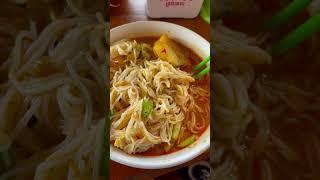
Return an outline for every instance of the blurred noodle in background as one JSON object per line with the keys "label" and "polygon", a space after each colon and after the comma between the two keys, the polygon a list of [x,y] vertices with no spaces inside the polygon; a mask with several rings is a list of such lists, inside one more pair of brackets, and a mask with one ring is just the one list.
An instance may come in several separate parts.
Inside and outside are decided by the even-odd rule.
{"label": "blurred noodle in background", "polygon": [[319,64],[320,56],[319,51],[320,37],[318,32],[295,49],[289,50],[286,54],[279,56],[272,56],[269,51],[271,45],[280,37],[292,30],[295,24],[303,22],[319,9],[319,1],[315,1],[303,12],[290,23],[282,27],[279,31],[273,32],[261,31],[262,23],[282,7],[290,2],[285,0],[281,1],[275,0],[268,1],[260,0],[213,0],[214,21],[211,33],[215,61],[213,78],[214,118],[214,125],[211,143],[211,178],[218,179],[319,179],[320,175],[318,170],[320,166],[320,124],[318,120],[320,116],[319,112],[320,108]]}
{"label": "blurred noodle in background", "polygon": [[106,34],[109,24],[106,20],[107,6],[107,1],[61,0],[52,0],[48,1],[42,0],[3,0],[0,4],[1,9],[0,28],[0,154],[0,179],[68,179],[105,179],[107,175],[107,156],[109,159],[106,148],[107,130],[105,121],[106,113],[105,91],[107,79],[105,63],[108,53]]}

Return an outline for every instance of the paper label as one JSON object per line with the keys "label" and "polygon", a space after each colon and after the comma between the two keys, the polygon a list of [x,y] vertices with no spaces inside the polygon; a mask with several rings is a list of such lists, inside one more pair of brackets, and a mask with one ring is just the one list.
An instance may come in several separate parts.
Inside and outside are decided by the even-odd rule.
{"label": "paper label", "polygon": [[161,0],[162,2],[163,7],[169,8],[172,7],[185,7],[187,4],[188,3],[194,0]]}
{"label": "paper label", "polygon": [[170,17],[181,18],[193,18],[197,16],[201,8],[203,1],[204,0],[147,0],[147,13],[149,17],[158,18]]}

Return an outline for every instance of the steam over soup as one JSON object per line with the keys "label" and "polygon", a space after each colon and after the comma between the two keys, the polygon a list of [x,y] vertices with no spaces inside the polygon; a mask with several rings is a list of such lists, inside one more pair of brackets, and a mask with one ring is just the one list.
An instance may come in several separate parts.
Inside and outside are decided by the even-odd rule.
{"label": "steam over soup", "polygon": [[158,155],[169,153],[187,147],[197,140],[209,125],[209,76],[206,76],[199,80],[192,76],[192,67],[202,59],[192,51],[171,39],[167,35],[163,35],[159,38],[153,37],[146,37],[126,40],[122,40],[113,44],[110,49],[111,53],[110,74],[111,79],[110,88],[111,127],[110,134],[112,144],[118,148],[129,154]]}

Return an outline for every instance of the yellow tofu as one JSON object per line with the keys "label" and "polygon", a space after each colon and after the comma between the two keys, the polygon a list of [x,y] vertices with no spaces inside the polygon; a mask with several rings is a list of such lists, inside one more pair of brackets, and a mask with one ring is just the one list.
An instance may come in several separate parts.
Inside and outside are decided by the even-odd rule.
{"label": "yellow tofu", "polygon": [[153,49],[154,52],[157,57],[170,63],[174,66],[180,66],[187,65],[189,62],[185,55],[184,56],[183,52],[177,43],[175,42],[166,35],[162,35],[155,43]]}

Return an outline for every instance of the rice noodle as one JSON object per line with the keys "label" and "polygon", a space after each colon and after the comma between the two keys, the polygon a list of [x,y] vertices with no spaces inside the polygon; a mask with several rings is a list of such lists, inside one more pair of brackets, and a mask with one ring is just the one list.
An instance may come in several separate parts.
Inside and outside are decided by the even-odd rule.
{"label": "rice noodle", "polygon": [[12,77],[13,74],[17,69],[20,63],[23,63],[21,62],[22,58],[22,52],[21,52],[23,47],[22,46],[23,40],[28,37],[31,38],[31,33],[26,31],[22,31],[17,37],[15,43],[15,47],[13,49],[13,58],[11,66],[9,72],[9,78]]}
{"label": "rice noodle", "polygon": [[67,68],[70,74],[70,75],[74,82],[80,90],[84,96],[84,97],[86,100],[86,111],[84,119],[84,128],[88,128],[91,123],[93,109],[92,108],[92,101],[89,93],[87,89],[80,80],[78,76],[72,67],[71,61],[67,61]]}
{"label": "rice noodle", "polygon": [[[144,152],[154,145],[164,142],[168,143],[170,142],[173,125],[184,119],[184,116],[179,105],[184,104],[183,99],[178,99],[170,90],[176,89],[179,85],[188,87],[190,83],[195,80],[188,74],[175,68],[167,62],[158,60],[156,61],[146,61],[143,66],[140,66],[133,64],[128,67],[122,72],[120,71],[116,72],[111,82],[112,86],[111,91],[111,107],[121,107],[117,110],[126,109],[121,115],[119,119],[112,118],[111,139],[115,141],[115,146],[125,150],[128,153]],[[149,118],[142,121],[141,114],[142,101],[147,98],[149,94],[155,104],[155,109]],[[148,128],[157,126],[161,127],[156,130],[154,128],[153,133],[150,133],[146,126],[148,121],[153,122]],[[125,133],[120,136],[116,136],[112,131],[124,131]],[[122,107],[120,100],[123,102],[129,103],[129,107]],[[179,77],[180,83],[171,83]],[[141,139],[136,139],[137,133],[142,135]],[[119,82],[132,82],[122,85],[118,85]],[[169,100],[171,97],[176,98],[175,102]],[[145,145],[141,147],[142,141]],[[188,93],[183,96],[187,97]],[[155,122],[152,120],[158,120]]]}
{"label": "rice noodle", "polygon": [[[106,23],[99,13],[94,12],[81,17],[73,16],[69,18],[58,16],[49,24],[39,31],[31,19],[30,30],[23,31],[17,35],[11,56],[1,65],[1,72],[8,72],[8,79],[1,79],[1,86],[5,87],[0,96],[0,131],[11,136],[13,152],[17,154],[17,166],[1,175],[0,179],[15,178],[27,179],[31,177],[35,179],[47,179],[52,177],[63,179],[68,176],[77,179],[85,178],[94,179],[99,179],[100,161],[102,153],[103,131],[105,124],[105,115],[100,105],[105,104],[101,98],[107,77],[102,71],[105,58],[103,53],[108,51],[102,42],[106,41],[105,30]],[[51,150],[39,159],[29,162],[28,157],[47,151]],[[80,5],[77,0],[71,2]],[[87,142],[87,138],[92,140]],[[81,9],[86,10],[85,6]]]}
{"label": "rice noodle", "polygon": [[17,124],[11,135],[11,138],[14,140],[19,134],[21,130],[22,129],[26,127],[28,122],[35,113],[35,111],[39,108],[40,104],[40,99],[35,99],[32,103],[31,107],[29,109],[23,117]]}
{"label": "rice noodle", "polygon": [[26,95],[34,95],[44,93],[47,91],[54,89],[69,81],[69,77],[68,79],[64,74],[57,74],[49,77],[33,79],[29,81],[18,82],[16,79],[12,80],[12,84],[16,87],[15,88],[19,90],[21,94]]}

